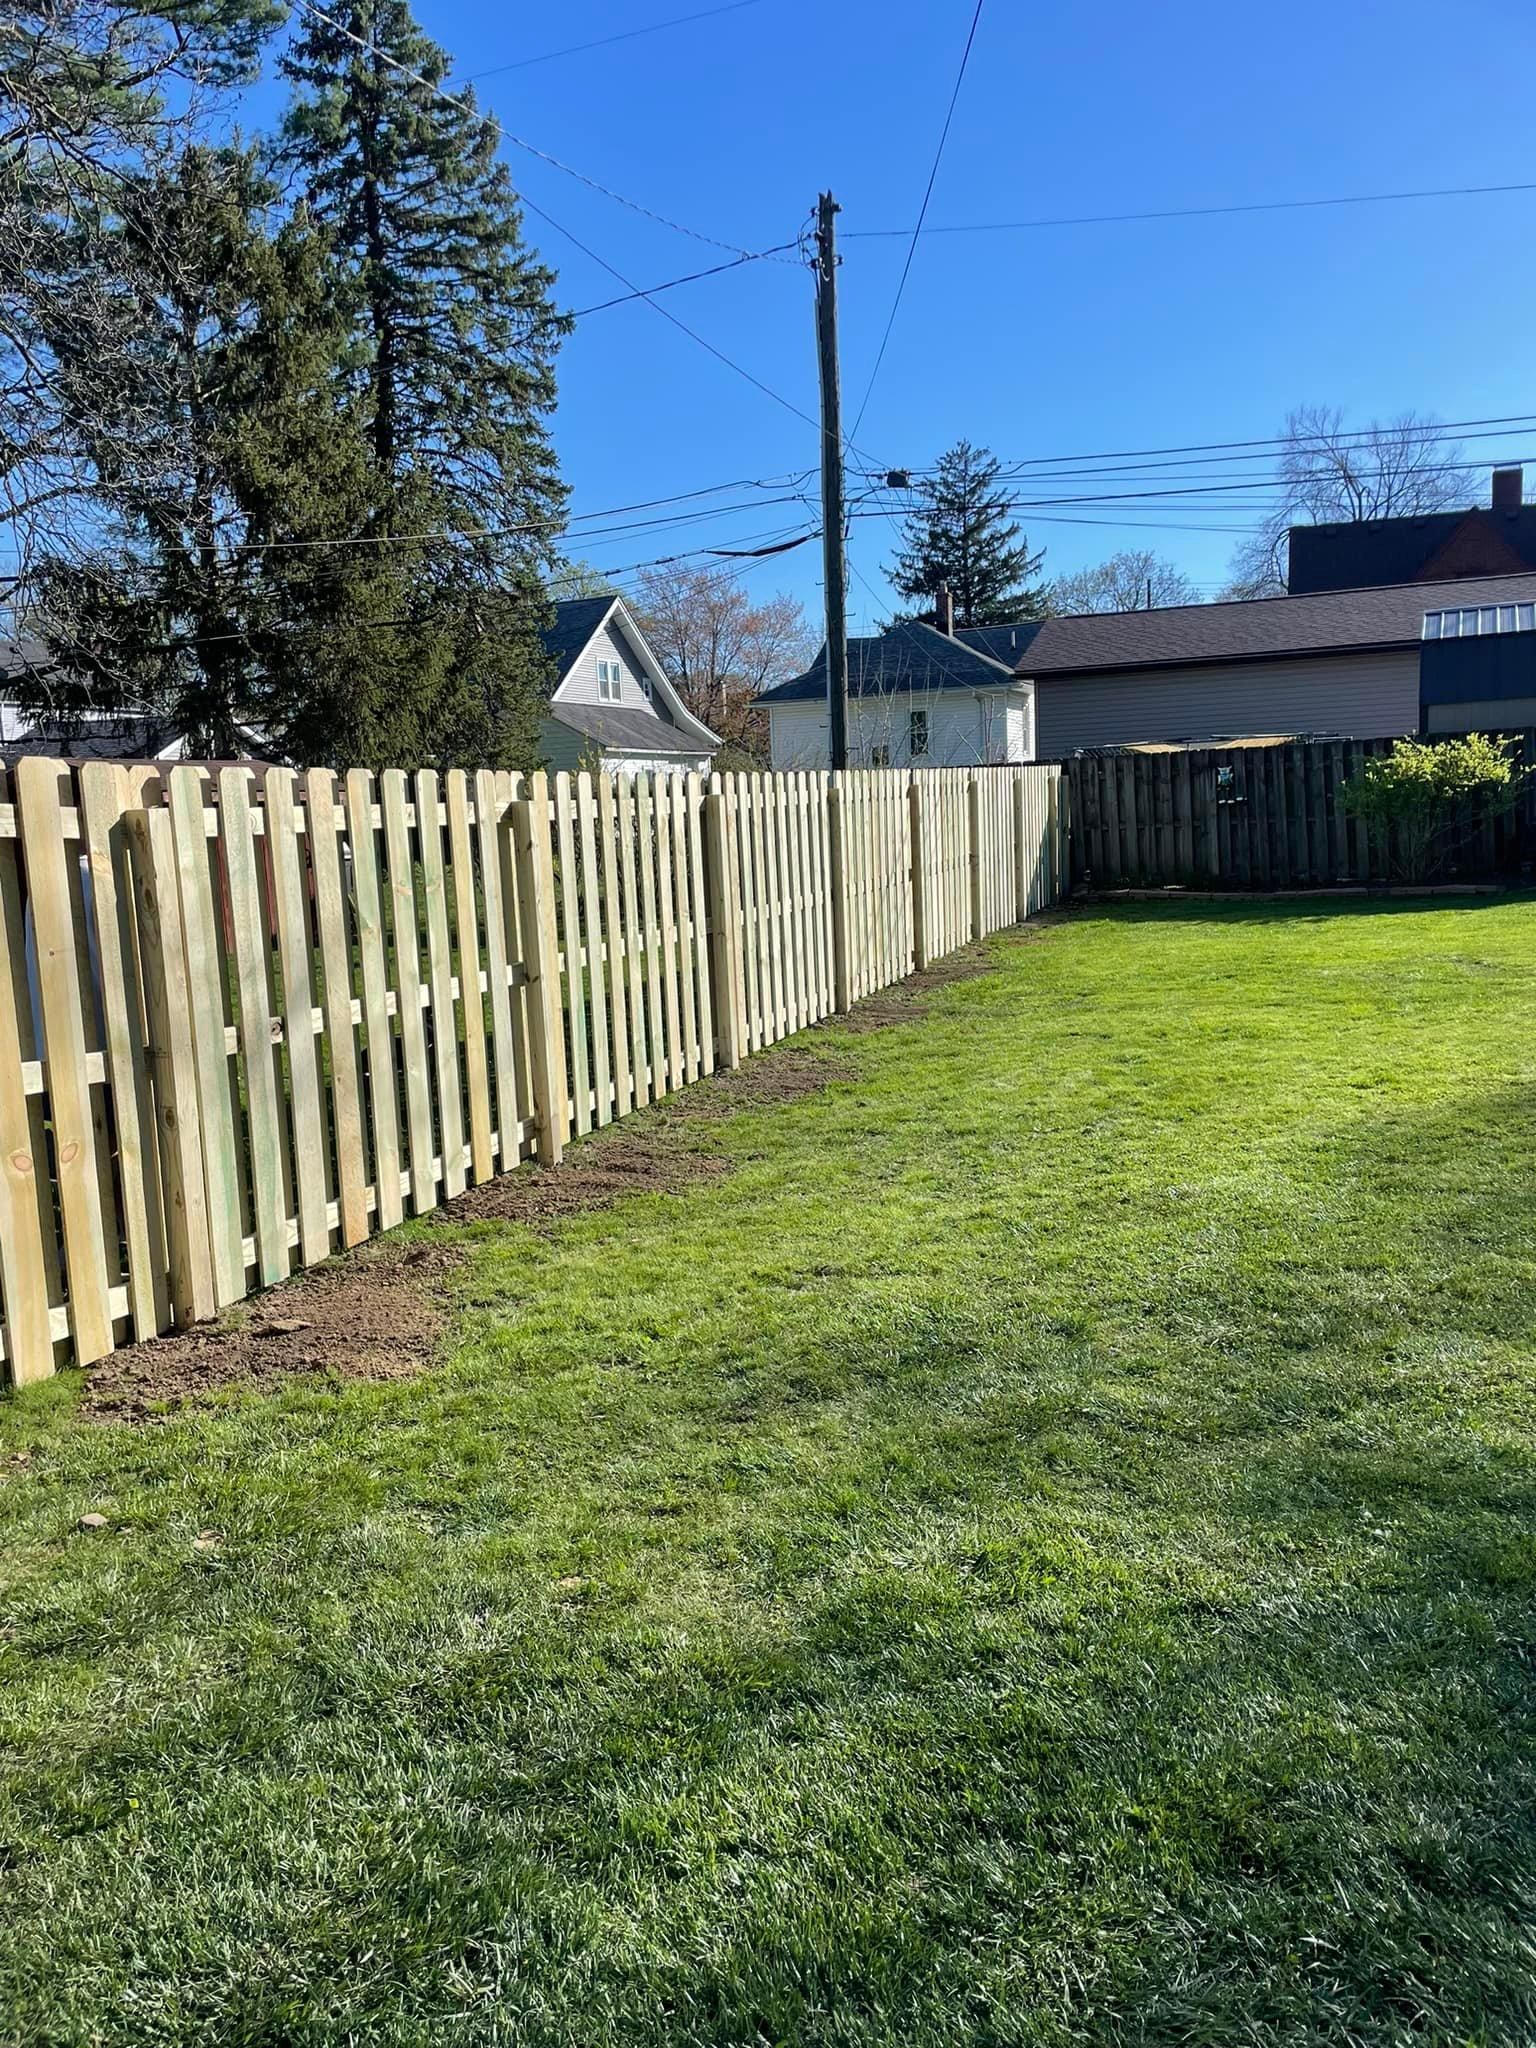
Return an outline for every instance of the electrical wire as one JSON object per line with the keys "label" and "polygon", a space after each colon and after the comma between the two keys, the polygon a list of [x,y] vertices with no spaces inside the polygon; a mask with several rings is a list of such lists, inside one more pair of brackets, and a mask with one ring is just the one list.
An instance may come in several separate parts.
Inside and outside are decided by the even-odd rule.
{"label": "electrical wire", "polygon": [[751,252],[674,220],[622,194],[507,129],[497,117],[448,92],[444,85],[432,80],[365,39],[317,5],[315,0],[298,0],[304,11],[327,25],[367,53],[375,54],[379,59],[467,115],[483,120],[494,127],[500,139],[544,162],[619,205],[691,239],[744,256]]}
{"label": "electrical wire", "polygon": [[771,258],[780,252],[798,246],[794,241],[752,254],[744,254],[729,261],[670,280],[649,288],[637,289],[578,310],[568,315],[553,316],[557,319],[577,321],[600,311],[642,299],[652,299],[658,293]]}
{"label": "electrical wire", "polygon": [[1536,191],[1536,182],[1513,183],[1332,196],[1322,198],[1238,203],[1155,210],[997,222],[954,224],[925,227],[920,216],[917,229],[851,230],[843,239],[890,239],[925,233],[929,235],[983,234],[1028,231],[1110,224],[1149,222],[1418,201],[1432,199],[1527,193]]}
{"label": "electrical wire", "polygon": [[852,447],[858,433],[876,383],[902,300],[940,165],[978,28],[984,0],[976,0],[975,8],[921,205],[888,319],[848,443]]}
{"label": "electrical wire", "polygon": [[[466,104],[420,72],[370,44],[317,6],[314,0],[299,0],[299,5],[365,51],[372,50],[386,64],[458,110],[484,119],[503,139],[512,142],[632,209],[696,239],[727,249],[740,258],[753,253],[684,227],[616,194],[509,133],[496,117]],[[821,423],[788,400],[653,299],[628,276],[606,260],[545,209],[520,192],[520,203],[623,285],[631,296],[644,299],[655,311],[728,368],[821,434]]]}
{"label": "electrical wire", "polygon": [[[1025,470],[1050,466],[1180,455],[1196,456],[1231,451],[1306,449],[1351,445],[1368,440],[1372,434],[1383,430],[1367,428],[1345,430],[1331,437],[1304,436],[1297,440],[1285,434],[1254,439],[1122,449],[1075,454],[1021,458],[999,473],[1015,477]],[[1471,430],[1536,425],[1536,414],[1488,416],[1449,422],[1430,422],[1420,431],[1437,439],[1465,434],[1467,438],[1479,438]],[[906,469],[904,473],[914,476],[931,475],[933,469]],[[874,476],[874,469],[861,474]]]}
{"label": "electrical wire", "polygon": [[539,65],[557,59],[584,53],[762,4],[762,0],[729,0],[726,4],[616,33],[575,45],[564,47],[469,74],[460,74],[457,83],[468,83]]}

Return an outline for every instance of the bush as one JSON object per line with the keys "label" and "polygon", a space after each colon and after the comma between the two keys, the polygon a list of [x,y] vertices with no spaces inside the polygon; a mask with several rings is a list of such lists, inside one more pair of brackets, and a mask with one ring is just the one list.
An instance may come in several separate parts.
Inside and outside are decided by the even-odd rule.
{"label": "bush", "polygon": [[1363,820],[1373,843],[1390,866],[1412,881],[1427,880],[1440,870],[1455,838],[1473,823],[1509,810],[1518,799],[1524,775],[1511,757],[1511,742],[1503,736],[1474,734],[1436,741],[1398,740],[1391,754],[1368,760],[1361,773],[1346,784],[1342,794],[1345,812]]}

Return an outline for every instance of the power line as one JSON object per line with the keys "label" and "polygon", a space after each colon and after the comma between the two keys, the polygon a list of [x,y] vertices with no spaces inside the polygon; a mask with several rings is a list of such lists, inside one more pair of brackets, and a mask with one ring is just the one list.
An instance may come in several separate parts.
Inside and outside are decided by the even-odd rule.
{"label": "power line", "polygon": [[470,74],[460,74],[459,82],[467,83],[495,76],[650,35],[672,28],[709,19],[761,4],[763,0],[729,0],[727,4],[631,29],[500,65]]}
{"label": "power line", "polygon": [[445,87],[372,44],[310,0],[298,0],[305,11],[341,34],[365,52],[375,54],[379,59],[468,116],[484,120],[494,127],[500,139],[539,159],[619,205],[691,239],[744,256],[752,252],[678,222],[618,192],[507,129],[497,117],[448,92]]}
{"label": "power line", "polygon": [[637,289],[563,316],[553,316],[558,319],[580,320],[600,311],[641,299],[651,299],[658,293],[771,258],[781,252],[798,246],[795,242],[788,242],[754,254],[744,254],[729,261],[673,279],[649,288]]}
{"label": "power line", "polygon": [[942,158],[980,20],[984,0],[977,0],[919,213],[917,223],[914,228],[895,296],[871,373],[849,440],[850,447],[857,435],[879,374],[902,299]]}
{"label": "power line", "polygon": [[[1210,443],[1173,445],[1024,458],[1006,467],[1001,474],[1015,478],[1025,470],[1048,466],[1178,455],[1196,456],[1231,451],[1314,449],[1366,440],[1375,432],[1388,430],[1368,428],[1345,430],[1328,440],[1310,435],[1295,439],[1285,435]],[[1468,438],[1490,438],[1473,434],[1473,429],[1536,425],[1536,414],[1489,416],[1457,421],[1426,423],[1420,432],[1437,439],[1465,433]],[[919,476],[933,474],[931,470],[906,468],[905,474]],[[873,469],[863,473],[867,478],[877,473]]]}
{"label": "power line", "polygon": [[[1536,192],[1536,182],[1515,183],[1333,196],[1323,198],[1223,204],[1194,207],[983,223],[947,224],[925,229],[921,220],[911,234],[948,235],[1030,231],[1094,225],[1147,222],[1404,202],[1434,199]],[[907,229],[852,230],[845,238],[901,238],[909,234]]]}
{"label": "power line", "polygon": [[[820,432],[819,423],[651,298],[646,289],[635,286],[634,281],[600,255],[523,192],[519,202],[627,288],[628,294],[645,300],[662,317],[768,397]],[[480,111],[449,94],[444,87],[387,53],[376,48],[315,5],[315,0],[299,0],[299,4],[366,52],[371,48],[382,61],[459,111],[475,116]],[[680,226],[612,192],[509,133],[494,115],[487,113],[482,116],[502,138],[527,149],[619,202],[692,237],[732,251],[738,258],[752,253]]]}

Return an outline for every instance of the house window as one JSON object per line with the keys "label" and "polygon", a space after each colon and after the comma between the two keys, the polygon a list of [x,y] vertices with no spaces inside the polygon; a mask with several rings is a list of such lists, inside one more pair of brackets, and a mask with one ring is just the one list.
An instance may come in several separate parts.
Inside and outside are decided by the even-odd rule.
{"label": "house window", "polygon": [[891,765],[890,760],[890,745],[874,745],[871,750],[871,766],[875,768],[887,768]]}
{"label": "house window", "polygon": [[927,756],[929,749],[929,718],[927,710],[912,710],[909,720],[909,750],[911,758],[916,759]]}
{"label": "house window", "polygon": [[621,696],[623,673],[622,665],[617,661],[598,659],[597,666],[599,698],[605,701],[618,701]]}

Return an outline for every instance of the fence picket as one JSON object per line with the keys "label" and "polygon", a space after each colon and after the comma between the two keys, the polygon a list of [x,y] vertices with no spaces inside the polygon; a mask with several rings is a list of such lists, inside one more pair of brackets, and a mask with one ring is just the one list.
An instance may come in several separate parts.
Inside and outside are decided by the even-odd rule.
{"label": "fence picket", "polygon": [[[328,770],[309,770],[305,777],[305,811],[319,948],[338,1205],[338,1236],[343,1247],[361,1242],[368,1235],[368,1156],[365,1141],[358,1035],[353,1014],[352,961],[343,884],[335,778]],[[356,887],[357,855],[354,847],[353,868]]]}
{"label": "fence picket", "polygon": [[[777,775],[574,778],[518,780],[497,772],[348,773],[343,790],[326,770],[178,767],[170,771],[30,759],[0,823],[0,1340],[11,1380],[45,1377],[65,1339],[77,1359],[203,1316],[443,1199],[534,1151],[555,1163],[568,1137],[779,1040],[1048,899],[1065,798],[1055,769]],[[1145,810],[1153,853],[1174,839],[1156,807]]]}

